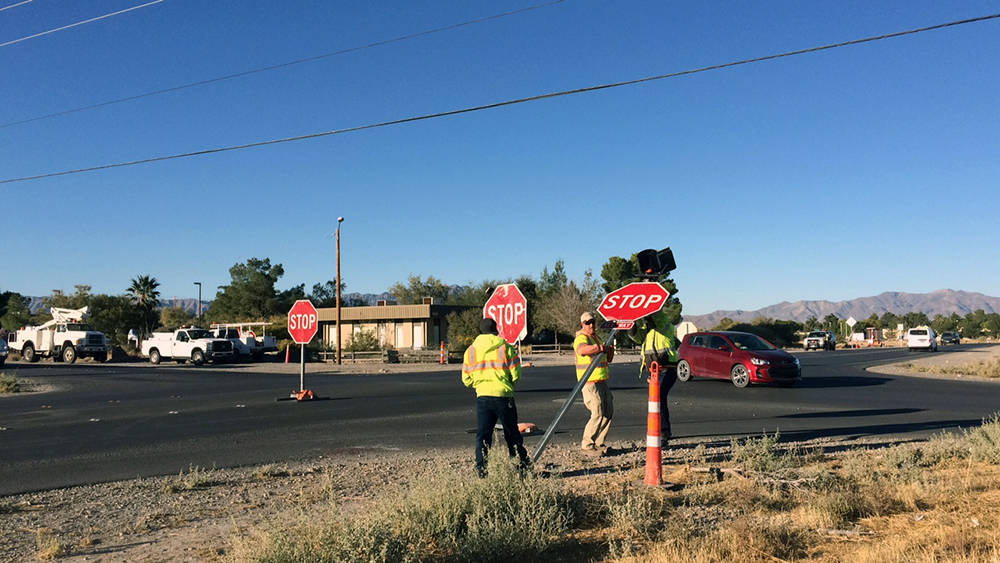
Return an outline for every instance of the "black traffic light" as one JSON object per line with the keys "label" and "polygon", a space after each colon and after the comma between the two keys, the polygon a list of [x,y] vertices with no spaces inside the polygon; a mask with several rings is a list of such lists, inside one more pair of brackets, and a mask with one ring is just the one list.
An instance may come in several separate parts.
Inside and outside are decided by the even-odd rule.
{"label": "black traffic light", "polygon": [[655,280],[666,275],[677,267],[671,249],[668,247],[661,250],[646,249],[639,252],[636,256],[639,267],[639,277],[643,279],[651,279]]}

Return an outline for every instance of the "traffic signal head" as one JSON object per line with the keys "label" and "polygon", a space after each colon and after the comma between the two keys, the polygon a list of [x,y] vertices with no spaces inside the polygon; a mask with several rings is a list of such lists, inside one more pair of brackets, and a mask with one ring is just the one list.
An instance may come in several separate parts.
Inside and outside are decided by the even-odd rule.
{"label": "traffic signal head", "polygon": [[661,250],[647,249],[640,251],[636,256],[639,267],[639,277],[643,279],[658,279],[666,275],[677,267],[671,249],[668,247]]}

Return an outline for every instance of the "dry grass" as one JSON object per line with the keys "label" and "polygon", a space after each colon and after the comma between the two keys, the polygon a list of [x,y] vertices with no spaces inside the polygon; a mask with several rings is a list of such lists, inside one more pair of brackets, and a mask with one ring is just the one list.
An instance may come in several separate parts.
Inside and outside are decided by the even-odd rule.
{"label": "dry grass", "polygon": [[36,542],[38,550],[36,554],[37,558],[41,560],[53,560],[68,554],[68,548],[59,539],[51,529],[45,528],[38,528],[36,531]]}
{"label": "dry grass", "polygon": [[0,373],[0,393],[8,394],[9,393],[17,393],[21,392],[21,386],[15,377],[4,373]]}
{"label": "dry grass", "polygon": [[215,476],[215,470],[211,469],[201,468],[195,465],[191,465],[186,473],[182,470],[177,477],[163,484],[160,490],[166,494],[170,494],[204,488],[220,484],[220,482]]}
{"label": "dry grass", "polygon": [[901,366],[922,373],[930,373],[950,375],[958,375],[975,376],[989,378],[1000,378],[1000,358],[993,358],[993,359],[976,362],[957,365],[939,364],[926,364],[906,363]]}
{"label": "dry grass", "polygon": [[780,561],[797,560],[878,562],[997,561],[1000,554],[1000,415],[984,420],[982,426],[958,436],[941,435],[923,443],[825,454],[780,444],[777,435],[731,442],[729,457],[706,467],[709,457],[703,447],[688,455],[686,464],[665,467],[665,475],[680,486],[670,490],[640,486],[642,468],[578,482],[521,475],[508,464],[493,460],[489,478],[479,481],[467,468],[439,467],[378,498],[350,511],[338,506],[318,522],[312,516],[234,537],[230,557],[242,561],[568,561],[591,560],[650,561]]}

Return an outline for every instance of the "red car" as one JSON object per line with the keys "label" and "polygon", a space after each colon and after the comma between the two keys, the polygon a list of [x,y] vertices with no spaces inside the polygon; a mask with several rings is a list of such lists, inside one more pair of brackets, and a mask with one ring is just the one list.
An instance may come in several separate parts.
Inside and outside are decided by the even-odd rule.
{"label": "red car", "polygon": [[692,333],[685,336],[679,349],[677,372],[678,381],[687,381],[695,376],[725,379],[730,379],[736,387],[743,388],[752,383],[776,383],[782,386],[791,386],[801,379],[801,370],[798,358],[776,347],[765,339],[750,333],[726,331]]}

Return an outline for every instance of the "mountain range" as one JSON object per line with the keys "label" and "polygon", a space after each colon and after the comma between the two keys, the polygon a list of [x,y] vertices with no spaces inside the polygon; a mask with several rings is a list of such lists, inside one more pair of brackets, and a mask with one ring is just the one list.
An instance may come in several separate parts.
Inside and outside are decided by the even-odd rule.
{"label": "mountain range", "polygon": [[[830,313],[844,319],[852,316],[861,321],[873,313],[881,315],[886,312],[900,315],[911,312],[922,312],[931,317],[956,313],[963,316],[980,308],[988,313],[1000,313],[1000,298],[973,292],[947,289],[927,293],[885,292],[875,296],[841,301],[807,300],[784,302],[754,310],[718,310],[704,315],[684,315],[684,320],[695,323],[699,328],[711,328],[727,317],[738,322],[749,322],[759,317],[802,322],[813,316],[821,320]],[[347,293],[341,296],[345,303],[363,303],[374,306],[378,300],[394,300],[386,291],[380,294]],[[161,307],[179,307],[193,314],[197,312],[197,299],[175,299],[160,299]],[[44,307],[44,297],[28,297],[30,312],[35,313]],[[202,312],[208,310],[211,301],[202,301]]]}
{"label": "mountain range", "polygon": [[946,315],[956,313],[962,316],[979,309],[989,313],[1000,313],[1000,298],[973,292],[947,289],[926,293],[885,292],[875,296],[857,298],[843,301],[807,300],[780,303],[751,311],[741,310],[719,310],[703,315],[684,315],[684,320],[693,322],[698,328],[712,328],[722,319],[727,317],[738,322],[749,322],[760,317],[803,322],[812,317],[822,319],[831,313],[842,319],[853,317],[858,320],[866,319],[874,313],[880,316],[887,312],[900,315],[912,312],[923,312],[932,318],[937,314]]}

